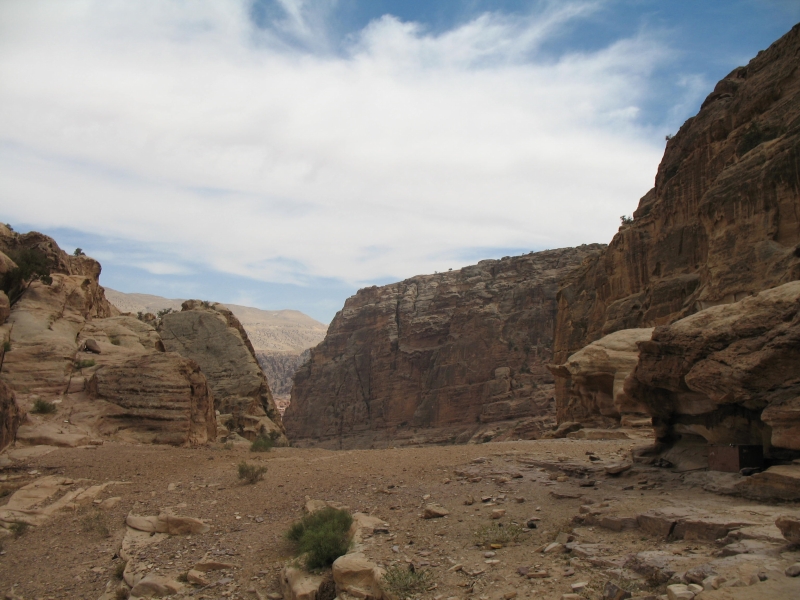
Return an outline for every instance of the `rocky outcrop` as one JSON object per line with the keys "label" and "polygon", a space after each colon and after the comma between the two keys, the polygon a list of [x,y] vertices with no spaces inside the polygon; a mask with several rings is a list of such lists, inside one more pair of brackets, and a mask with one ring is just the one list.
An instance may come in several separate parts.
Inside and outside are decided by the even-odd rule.
{"label": "rocky outcrop", "polygon": [[650,340],[639,343],[640,353],[639,364],[625,386],[628,393],[642,400],[653,418],[657,436],[664,441],[673,441],[680,436],[697,436],[716,444],[756,444],[800,451],[800,321],[800,280],[761,292],[735,303],[711,307],[667,326],[656,327]]}
{"label": "rocky outcrop", "polygon": [[412,443],[419,441],[447,443],[469,441],[475,434],[489,440],[503,430],[513,437],[533,437],[552,424],[553,379],[545,365],[551,361],[556,307],[555,296],[560,281],[586,258],[602,248],[599,244],[481,262],[457,271],[414,277],[399,283],[363,289],[347,301],[330,325],[327,336],[295,376],[291,403],[284,417],[290,440],[299,444],[323,442],[334,446],[366,446],[391,440]]}
{"label": "rocky outcrop", "polygon": [[96,429],[102,434],[141,443],[186,444],[195,445],[214,440],[216,436],[216,425],[213,400],[205,377],[196,363],[173,353],[156,352],[126,357],[114,364],[106,364],[95,372],[85,384],[89,399],[105,401],[115,406],[104,410],[98,415]]}
{"label": "rocky outcrop", "polygon": [[614,421],[620,421],[623,415],[641,417],[647,415],[647,406],[624,390],[624,382],[637,365],[639,354],[637,343],[651,339],[652,328],[622,330],[608,335],[588,345],[568,358],[564,365],[549,365],[548,367],[557,379],[564,378],[570,406],[580,406],[582,413],[606,417]]}
{"label": "rocky outcrop", "polygon": [[278,445],[287,444],[284,428],[266,379],[257,362],[255,352],[242,325],[229,309],[219,304],[191,300],[183,303],[181,312],[164,315],[159,326],[159,333],[167,351],[174,352],[197,363],[207,378],[214,397],[216,409],[230,417],[225,418],[226,426],[252,440],[261,435],[272,437]]}
{"label": "rocky outcrop", "polygon": [[270,388],[275,396],[289,396],[292,388],[294,374],[310,357],[310,349],[300,353],[256,352],[256,357],[270,384]]}
{"label": "rocky outcrop", "polygon": [[[555,363],[560,364],[589,343],[618,330],[665,325],[712,306],[734,302],[757,292],[800,278],[800,108],[800,25],[796,27],[750,62],[727,75],[704,101],[698,116],[689,119],[668,143],[652,189],[642,198],[631,222],[623,225],[606,250],[589,259],[566,279],[558,294],[559,307],[555,339]],[[557,387],[559,421],[592,419],[594,408],[569,392],[569,382],[563,378]]]}
{"label": "rocky outcrop", "polygon": [[[0,248],[14,255],[32,251],[45,262],[49,273],[48,280],[36,279],[25,285],[12,306],[7,322],[0,328],[0,337],[8,342],[10,350],[5,353],[0,377],[15,393],[20,408],[29,412],[16,434],[18,443],[70,446],[82,444],[99,435],[110,435],[130,441],[182,444],[202,443],[216,436],[216,424],[213,403],[204,377],[197,365],[175,354],[165,354],[163,344],[154,328],[129,316],[120,316],[119,311],[109,304],[99,283],[100,264],[87,256],[68,256],[49,237],[33,232],[21,236],[0,225]],[[52,407],[54,414],[35,414],[30,410],[38,401]]]}
{"label": "rocky outcrop", "polygon": [[15,440],[21,417],[21,412],[17,404],[13,390],[0,379],[0,452]]}

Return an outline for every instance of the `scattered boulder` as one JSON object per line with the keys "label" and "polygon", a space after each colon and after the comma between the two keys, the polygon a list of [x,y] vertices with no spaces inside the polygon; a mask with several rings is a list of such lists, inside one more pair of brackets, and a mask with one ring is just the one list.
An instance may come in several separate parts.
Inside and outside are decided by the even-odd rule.
{"label": "scattered boulder", "polygon": [[449,515],[449,511],[440,505],[433,503],[425,505],[423,513],[423,518],[426,519],[440,518]]}
{"label": "scattered boulder", "polygon": [[281,573],[281,588],[284,600],[317,600],[317,595],[325,580],[323,576],[306,572],[298,568],[291,566],[286,566]]}
{"label": "scattered boulder", "polygon": [[784,538],[791,544],[800,544],[800,517],[784,515],[778,518],[775,523],[780,530]]}
{"label": "scattered boulder", "polygon": [[378,599],[382,598],[383,594],[380,584],[384,571],[371,561],[362,553],[350,553],[338,558],[332,565],[333,578],[336,584],[336,593],[344,592],[359,598],[369,598]]}
{"label": "scattered boulder", "polygon": [[200,520],[190,517],[181,517],[164,513],[157,516],[140,516],[129,514],[126,519],[127,525],[132,528],[143,532],[164,533],[171,535],[178,535],[201,534],[209,531],[210,527]]}

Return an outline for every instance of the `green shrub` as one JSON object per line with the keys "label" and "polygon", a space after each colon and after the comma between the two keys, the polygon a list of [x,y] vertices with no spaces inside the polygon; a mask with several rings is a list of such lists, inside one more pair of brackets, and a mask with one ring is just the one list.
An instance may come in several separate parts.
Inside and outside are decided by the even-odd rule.
{"label": "green shrub", "polygon": [[249,484],[254,484],[263,479],[263,475],[267,472],[267,467],[251,465],[244,461],[238,464],[238,475],[239,479],[244,481]]}
{"label": "green shrub", "polygon": [[4,352],[8,352],[11,351],[11,342],[7,340],[3,342],[3,350]]}
{"label": "green shrub", "polygon": [[90,359],[86,359],[84,360],[79,360],[74,363],[75,367],[75,368],[79,369],[88,368],[95,366],[96,362],[94,360]]}
{"label": "green shrub", "polygon": [[121,345],[121,342],[118,336],[111,336],[110,335],[109,340],[112,345],[119,346]]}
{"label": "green shrub", "polygon": [[488,546],[492,544],[500,544],[504,545],[517,540],[524,532],[522,528],[513,524],[506,524],[495,522],[491,524],[484,526],[477,530],[474,535],[476,545],[481,546]]}
{"label": "green shrub", "polygon": [[274,440],[269,437],[262,435],[260,435],[257,439],[252,442],[250,449],[251,452],[265,452],[270,451],[274,444]]}
{"label": "green shrub", "polygon": [[85,515],[82,521],[82,528],[84,532],[93,533],[100,537],[106,538],[110,536],[110,532],[107,525],[104,515],[98,511],[95,510]]}
{"label": "green shrub", "polygon": [[125,569],[127,565],[127,560],[120,560],[116,565],[114,569],[114,577],[119,580],[123,579]]}
{"label": "green shrub", "polygon": [[75,249],[73,253],[73,256],[77,257],[81,256],[85,256],[85,255],[84,251],[80,248],[79,247]]}
{"label": "green shrub", "polygon": [[302,520],[292,525],[286,535],[289,540],[295,542],[298,555],[306,554],[306,567],[313,570],[329,567],[338,558],[348,551],[350,544],[349,531],[352,524],[352,517],[347,511],[329,507],[304,516]]}
{"label": "green shrub", "polygon": [[622,215],[620,218],[622,226],[623,225],[625,225],[630,224],[634,222],[634,219],[630,216]]}
{"label": "green shrub", "polygon": [[383,584],[387,590],[402,599],[412,595],[424,592],[430,585],[431,571],[420,569],[415,569],[411,563],[407,567],[394,565],[389,567],[386,571],[383,577]]}
{"label": "green shrub", "polygon": [[18,521],[11,524],[9,528],[10,531],[13,535],[17,539],[24,535],[29,529],[29,523]]}
{"label": "green shrub", "polygon": [[15,251],[8,251],[8,256],[18,265],[0,277],[0,287],[7,295],[12,306],[19,299],[32,281],[39,280],[48,285],[52,283],[50,273],[51,267],[50,262],[44,253],[37,249],[23,249]]}
{"label": "green shrub", "polygon": [[157,312],[157,318],[160,319],[164,316],[173,312],[173,308],[165,308],[167,309],[162,309],[158,311]]}
{"label": "green shrub", "polygon": [[36,399],[31,412],[37,414],[51,414],[56,412],[57,408],[55,404],[43,399]]}

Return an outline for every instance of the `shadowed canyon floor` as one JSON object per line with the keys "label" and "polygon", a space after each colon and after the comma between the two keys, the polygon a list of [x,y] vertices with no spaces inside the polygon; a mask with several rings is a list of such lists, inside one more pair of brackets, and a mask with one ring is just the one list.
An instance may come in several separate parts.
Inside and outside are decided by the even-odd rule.
{"label": "shadowed canyon floor", "polygon": [[[783,570],[800,560],[800,551],[789,548],[774,523],[778,514],[800,515],[798,504],[771,506],[709,493],[691,484],[692,475],[636,464],[616,477],[606,474],[605,466],[624,463],[632,447],[648,441],[643,439],[597,441],[561,439],[460,446],[341,451],[279,447],[267,453],[251,453],[248,445],[225,446],[217,444],[192,449],[112,443],[82,448],[14,448],[0,475],[5,504],[17,489],[49,475],[66,479],[64,490],[116,481],[83,502],[58,512],[16,538],[6,535],[0,557],[0,591],[12,598],[100,598],[117,571],[126,515],[174,514],[202,519],[211,527],[205,534],[161,536],[136,556],[141,569],[177,579],[205,556],[229,565],[206,574],[209,586],[185,584],[177,598],[259,598],[280,593],[279,572],[292,558],[292,549],[282,536],[310,498],[335,501],[388,522],[388,533],[376,533],[367,540],[370,559],[385,567],[413,562],[417,569],[431,570],[430,587],[420,598],[557,598],[576,589],[580,598],[600,598],[608,581],[638,595],[665,594],[670,577],[696,568],[699,581],[712,571],[737,585],[702,594],[701,599],[800,598],[800,578],[786,577]],[[526,529],[518,541],[496,549],[476,546],[475,532],[494,523]],[[253,485],[240,484],[236,465],[244,460],[267,468],[265,479]],[[445,518],[420,518],[427,503],[438,503],[450,512]],[[563,545],[541,551],[557,540]]]}

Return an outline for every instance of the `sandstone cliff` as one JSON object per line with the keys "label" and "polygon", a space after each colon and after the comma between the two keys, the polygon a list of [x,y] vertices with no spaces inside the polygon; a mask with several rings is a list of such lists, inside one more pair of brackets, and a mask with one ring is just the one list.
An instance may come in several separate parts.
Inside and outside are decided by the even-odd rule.
{"label": "sandstone cliff", "polygon": [[[19,235],[0,225],[0,258],[6,275],[10,256],[39,263],[50,275],[36,278],[27,285],[14,285],[14,300],[7,321],[0,329],[0,336],[9,348],[4,356],[0,379],[15,392],[18,408],[28,412],[15,435],[20,443],[75,446],[104,433],[139,442],[200,443],[215,438],[216,422],[205,378],[195,365],[176,354],[165,354],[163,344],[153,328],[131,317],[119,316],[119,311],[109,304],[99,283],[100,264],[87,256],[67,256],[51,238],[35,232]],[[37,401],[42,407],[53,406],[54,414],[34,414]],[[2,423],[14,423],[8,417],[11,404],[3,402]]]}
{"label": "sandstone cliff", "polygon": [[226,426],[253,440],[260,435],[270,436],[280,445],[288,444],[280,415],[275,404],[267,380],[257,362],[255,352],[242,325],[229,309],[220,304],[191,300],[183,303],[181,312],[164,315],[159,326],[159,332],[167,351],[174,352],[197,363],[207,378],[213,394],[216,409],[223,413]]}
{"label": "sandstone cliff", "polygon": [[[652,189],[641,199],[632,223],[623,225],[606,250],[591,258],[566,278],[558,294],[558,314],[555,338],[555,362],[559,364],[589,343],[620,329],[650,327],[671,323],[705,308],[733,302],[763,290],[800,278],[800,58],[800,25],[796,27],[749,63],[726,76],[704,102],[697,116],[688,120],[669,142]],[[594,406],[569,393],[572,382],[560,376],[557,387],[558,420],[591,420],[599,417]]]}
{"label": "sandstone cliff", "polygon": [[285,414],[286,429],[293,444],[322,443],[341,447],[364,446],[394,440],[434,442],[466,442],[476,435],[487,440],[503,432],[512,437],[529,437],[552,425],[553,378],[544,365],[550,362],[556,312],[555,294],[562,278],[585,259],[603,248],[598,244],[487,261],[452,272],[414,277],[399,283],[363,289],[349,299],[331,323],[325,340],[311,351],[311,358],[296,373],[291,403]]}

